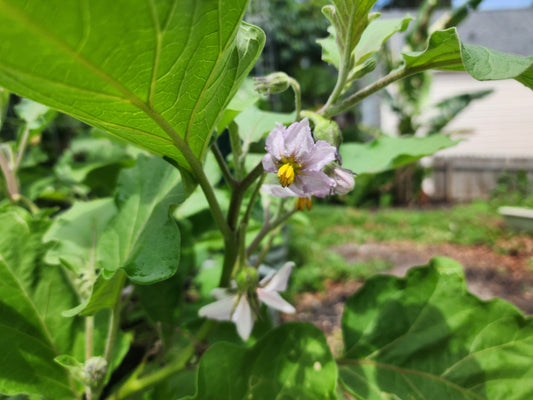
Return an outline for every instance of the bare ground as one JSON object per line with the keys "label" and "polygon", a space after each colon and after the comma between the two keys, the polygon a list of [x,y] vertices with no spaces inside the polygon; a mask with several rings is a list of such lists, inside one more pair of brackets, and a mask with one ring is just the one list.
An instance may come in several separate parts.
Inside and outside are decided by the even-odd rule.
{"label": "bare ground", "polygon": [[[494,246],[498,252],[485,246],[469,246],[450,244],[436,244],[426,245],[409,241],[381,242],[362,244],[344,244],[333,249],[351,263],[372,259],[383,259],[392,263],[393,268],[386,273],[403,276],[411,266],[426,264],[433,256],[447,256],[459,261],[464,267],[468,286],[470,291],[483,299],[499,297],[513,303],[526,314],[533,314],[533,236],[518,236],[508,240],[501,240]],[[364,283],[359,281],[349,281],[347,282],[326,282],[326,291],[319,293],[302,293],[296,301],[297,314],[284,316],[284,320],[292,320],[312,322],[325,332],[335,353],[340,343],[340,321],[345,300]]]}

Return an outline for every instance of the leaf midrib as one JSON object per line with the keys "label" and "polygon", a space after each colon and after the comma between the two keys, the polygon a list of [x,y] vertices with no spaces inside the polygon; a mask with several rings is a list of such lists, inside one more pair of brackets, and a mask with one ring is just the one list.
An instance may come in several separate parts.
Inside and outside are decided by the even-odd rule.
{"label": "leaf midrib", "polygon": [[[65,42],[30,18],[13,7],[4,1],[2,1],[5,10],[9,11],[9,14],[23,26],[41,35],[46,38],[53,44],[57,46],[72,57],[75,61],[84,66],[105,82],[109,84],[120,92],[130,103],[138,108],[142,111],[151,119],[173,140],[173,144],[183,153],[188,153],[197,158],[189,147],[187,142],[189,138],[195,113],[204,97],[212,77],[223,57],[222,57],[240,25],[239,23],[235,24],[231,35],[229,35],[224,47],[223,51],[219,51],[219,53],[208,78],[205,82],[195,104],[187,125],[187,130],[183,139],[178,134],[166,119],[157,111],[151,105],[148,97],[147,102],[142,100],[116,79],[108,74],[77,52]],[[242,8],[240,19],[244,16],[245,7]],[[149,87],[153,86],[155,91],[156,82],[151,82]],[[152,80],[157,74],[156,70],[152,75]],[[154,58],[154,64],[158,64],[159,61]],[[190,152],[183,148],[184,145],[189,148]],[[155,24],[154,29],[157,33],[157,27]],[[163,30],[160,35],[164,35]],[[187,155],[184,154],[187,160]]]}

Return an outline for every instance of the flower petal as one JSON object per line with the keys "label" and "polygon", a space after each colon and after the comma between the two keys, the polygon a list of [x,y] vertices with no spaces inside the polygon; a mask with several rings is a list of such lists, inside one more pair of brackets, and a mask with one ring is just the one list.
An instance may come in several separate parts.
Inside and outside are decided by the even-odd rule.
{"label": "flower petal", "polygon": [[198,312],[199,316],[217,320],[231,320],[231,313],[233,309],[236,300],[236,296],[230,296],[209,304],[201,308]]}
{"label": "flower petal", "polygon": [[304,160],[305,165],[301,170],[321,171],[326,165],[335,160],[336,148],[325,141],[319,139],[314,145],[312,149],[306,156]]}
{"label": "flower petal", "polygon": [[278,172],[277,161],[270,153],[268,153],[263,157],[262,162],[263,167],[266,172],[271,172],[276,173]]}
{"label": "flower petal", "polygon": [[264,184],[261,189],[265,193],[271,194],[273,196],[282,198],[291,197],[307,197],[308,195],[299,190],[294,184],[289,187],[283,187],[278,184]]}
{"label": "flower petal", "polygon": [[254,322],[254,318],[253,313],[245,295],[242,295],[236,308],[234,313],[231,318],[236,325],[237,331],[240,337],[244,340],[248,339],[252,330]]}
{"label": "flower petal", "polygon": [[267,152],[277,160],[280,160],[284,152],[285,147],[285,143],[284,134],[286,129],[282,124],[278,124],[278,126],[271,131],[267,136],[265,145]]}
{"label": "flower petal", "polygon": [[297,197],[308,197],[312,195],[319,197],[324,197],[330,194],[331,190],[335,186],[335,181],[327,176],[323,171],[307,171],[297,176],[291,188],[295,193],[301,193],[305,194]]}
{"label": "flower petal", "polygon": [[234,297],[234,293],[233,295],[228,289],[224,288],[214,288],[210,293],[211,296],[218,300],[221,300],[228,297]]}
{"label": "flower petal", "polygon": [[285,313],[295,313],[294,307],[280,296],[278,292],[274,291],[273,292],[267,291],[261,288],[257,288],[257,292],[258,298],[268,306],[278,310]]}
{"label": "flower petal", "polygon": [[289,278],[293,268],[295,264],[292,262],[286,262],[279,271],[272,275],[265,277],[259,284],[263,291],[271,292],[273,291],[282,292],[286,290]]}
{"label": "flower petal", "polygon": [[297,163],[303,163],[307,154],[314,148],[314,144],[308,119],[305,118],[299,122],[295,122],[288,127],[284,135],[285,141],[285,148],[286,156],[293,156]]}

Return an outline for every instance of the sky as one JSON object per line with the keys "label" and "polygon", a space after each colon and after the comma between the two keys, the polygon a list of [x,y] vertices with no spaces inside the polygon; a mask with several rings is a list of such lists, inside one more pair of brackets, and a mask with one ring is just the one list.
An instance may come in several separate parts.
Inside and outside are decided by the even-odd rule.
{"label": "sky", "polygon": [[[529,7],[533,2],[533,0],[484,0],[480,5],[479,9],[501,9],[520,8]],[[461,5],[465,0],[452,0],[452,4],[455,6]]]}
{"label": "sky", "polygon": [[[533,4],[533,0],[484,0],[480,5],[479,9],[501,9],[522,8],[529,7]],[[452,4],[455,6],[461,5],[466,0],[452,0]],[[388,2],[388,0],[378,0],[376,5],[384,4]]]}

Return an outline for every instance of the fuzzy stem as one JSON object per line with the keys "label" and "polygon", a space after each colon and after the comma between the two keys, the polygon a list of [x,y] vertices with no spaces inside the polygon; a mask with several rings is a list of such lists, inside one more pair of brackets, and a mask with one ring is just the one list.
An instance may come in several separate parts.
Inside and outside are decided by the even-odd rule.
{"label": "fuzzy stem", "polygon": [[365,98],[394,82],[416,73],[431,69],[437,69],[461,63],[461,60],[453,59],[448,61],[438,62],[431,64],[410,68],[403,68],[392,72],[387,75],[355,93],[338,103],[326,105],[317,112],[327,118],[329,118],[342,112],[350,108]]}
{"label": "fuzzy stem", "polygon": [[301,118],[300,114],[301,112],[301,92],[299,83],[294,79],[290,77],[289,78],[289,83],[294,92],[295,98],[296,122],[297,120],[298,122]]}
{"label": "fuzzy stem", "polygon": [[13,174],[15,174],[19,167],[21,163],[25,150],[29,136],[30,130],[28,126],[26,125],[23,132],[21,141],[17,151],[17,155],[12,170],[13,170]]}
{"label": "fuzzy stem", "polygon": [[214,324],[212,320],[206,320],[200,328],[200,329],[195,336],[196,340],[191,342],[184,348],[183,348],[173,360],[160,369],[154,372],[139,378],[135,377],[135,378],[127,381],[119,390],[109,397],[109,400],[120,400],[130,398],[133,394],[142,392],[146,390],[150,387],[170,377],[180,371],[184,369],[190,358],[194,355],[196,344],[206,338],[211,330]]}
{"label": "fuzzy stem", "polygon": [[268,233],[276,228],[288,220],[288,219],[298,210],[294,209],[284,215],[271,223],[266,223],[254,239],[250,245],[247,250],[247,256],[249,257],[265,237]]}
{"label": "fuzzy stem", "polygon": [[211,148],[212,151],[218,164],[223,176],[227,183],[230,187],[234,187],[237,183],[237,182],[233,177],[223,156],[216,142]]}
{"label": "fuzzy stem", "polygon": [[233,120],[227,128],[229,132],[230,143],[232,151],[234,163],[235,173],[237,179],[242,179],[243,169],[242,160],[243,156],[243,152],[241,143],[241,139],[239,135],[238,126]]}

